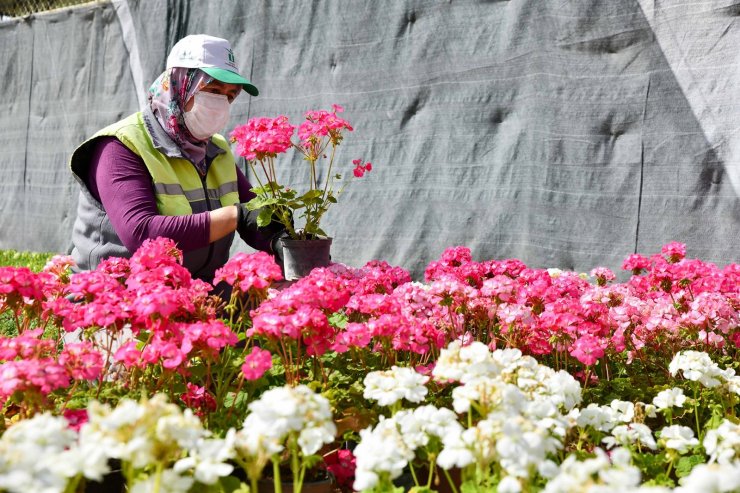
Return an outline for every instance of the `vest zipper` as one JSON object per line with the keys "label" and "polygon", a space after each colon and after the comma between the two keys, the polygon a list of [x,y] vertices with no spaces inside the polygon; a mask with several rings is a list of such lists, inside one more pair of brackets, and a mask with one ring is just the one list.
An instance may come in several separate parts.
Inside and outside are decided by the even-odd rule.
{"label": "vest zipper", "polygon": [[[208,191],[206,182],[207,178],[207,173],[206,175],[202,175],[198,172],[202,184],[205,197],[206,205],[208,213],[212,210],[211,208],[210,199],[208,195]],[[214,242],[210,242],[208,254],[205,263],[198,269],[198,273],[203,269],[209,265],[212,260],[214,249]]]}

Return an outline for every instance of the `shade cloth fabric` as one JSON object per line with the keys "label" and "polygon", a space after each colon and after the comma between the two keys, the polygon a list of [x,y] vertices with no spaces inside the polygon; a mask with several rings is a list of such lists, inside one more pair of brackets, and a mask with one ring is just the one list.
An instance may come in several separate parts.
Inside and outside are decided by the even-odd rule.
{"label": "shade cloth fabric", "polygon": [[[355,157],[373,162],[372,173],[352,182],[325,218],[324,229],[333,237],[332,258],[357,267],[374,258],[410,269],[416,277],[448,246],[468,245],[476,259],[517,257],[532,267],[554,267],[584,271],[601,264],[618,270],[624,257],[635,252],[653,254],[669,241],[686,242],[689,255],[722,264],[738,261],[740,226],[740,1],[582,0],[435,1],[429,0],[344,0],[237,2],[229,0],[114,0],[0,22],[0,128],[0,170],[0,249],[64,252],[68,248],[78,191],[66,165],[72,149],[95,131],[139,109],[147,87],[163,70],[169,48],[185,34],[204,33],[230,39],[243,74],[261,90],[258,98],[242,94],[234,104],[227,131],[251,117],[287,115],[297,124],[305,111],[341,104],[355,132],[347,134],[337,156],[340,171],[349,180]],[[306,165],[291,153],[279,162],[280,178],[296,188],[307,181]],[[233,250],[250,251],[238,239]]]}

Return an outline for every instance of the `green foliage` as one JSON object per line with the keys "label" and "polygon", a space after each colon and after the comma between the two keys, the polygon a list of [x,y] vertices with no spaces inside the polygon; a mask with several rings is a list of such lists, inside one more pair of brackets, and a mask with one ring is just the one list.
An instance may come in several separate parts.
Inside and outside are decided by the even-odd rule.
{"label": "green foliage", "polygon": [[496,488],[477,484],[473,481],[466,481],[461,485],[460,492],[463,493],[496,493]]}
{"label": "green foliage", "polygon": [[[27,267],[35,272],[40,271],[46,263],[54,254],[50,253],[21,252],[13,250],[0,250],[0,267]],[[12,314],[7,312],[0,313],[0,335],[5,336],[13,336],[17,335],[17,328],[16,323]]]}
{"label": "green foliage", "polygon": [[690,473],[694,466],[704,463],[706,460],[704,456],[695,454],[696,455],[692,455],[681,457],[677,462],[675,472],[676,476],[680,478],[686,476]]}
{"label": "green foliage", "polygon": [[56,254],[52,253],[21,252],[13,250],[0,250],[0,267],[6,266],[15,267],[27,267],[36,273],[41,270],[49,259]]}

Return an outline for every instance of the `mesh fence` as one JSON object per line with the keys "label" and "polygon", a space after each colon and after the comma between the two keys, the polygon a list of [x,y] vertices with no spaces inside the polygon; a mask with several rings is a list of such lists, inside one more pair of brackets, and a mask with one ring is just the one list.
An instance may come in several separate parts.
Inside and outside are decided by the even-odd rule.
{"label": "mesh fence", "polygon": [[20,17],[36,13],[87,3],[95,3],[90,0],[0,0],[0,17]]}

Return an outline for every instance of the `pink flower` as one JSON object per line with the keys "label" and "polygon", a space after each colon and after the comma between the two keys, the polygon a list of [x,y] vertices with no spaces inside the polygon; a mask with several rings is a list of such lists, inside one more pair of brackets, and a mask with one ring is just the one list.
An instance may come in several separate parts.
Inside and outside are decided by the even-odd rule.
{"label": "pink flower", "polygon": [[622,270],[631,270],[636,275],[640,273],[640,271],[645,270],[650,268],[650,260],[643,256],[639,254],[630,254],[624,261],[622,265]]}
{"label": "pink flower", "polygon": [[86,409],[65,409],[63,415],[63,416],[67,421],[70,429],[80,432],[79,431],[83,424],[88,423],[88,414]]}
{"label": "pink flower", "polygon": [[685,258],[686,254],[686,245],[682,243],[678,242],[672,242],[667,244],[662,247],[661,252],[666,258],[670,263],[675,263]]}
{"label": "pink flower", "polygon": [[267,370],[269,370],[272,366],[272,357],[271,353],[258,347],[254,347],[250,353],[245,358],[245,362],[242,366],[242,373],[245,379],[252,381],[261,378]]}
{"label": "pink flower", "polygon": [[363,163],[362,159],[357,159],[352,162],[355,166],[353,172],[354,176],[359,178],[363,177],[365,173],[372,170],[372,164],[368,162],[369,163]]}
{"label": "pink flower", "polygon": [[1,310],[6,302],[12,304],[22,301],[23,298],[34,300],[35,299],[42,300],[44,296],[43,289],[43,283],[39,280],[39,275],[24,267],[0,267],[0,308]]}
{"label": "pink flower", "polygon": [[589,276],[596,278],[598,285],[603,286],[609,281],[613,281],[616,277],[613,271],[605,267],[596,267],[590,271]]}
{"label": "pink flower", "polygon": [[605,354],[603,342],[598,338],[588,334],[586,334],[578,338],[574,343],[570,352],[570,354],[580,361],[584,365],[589,366],[593,365]]}
{"label": "pink flower", "polygon": [[292,146],[291,140],[295,127],[289,123],[287,116],[281,115],[275,118],[251,118],[246,125],[237,126],[230,135],[231,141],[237,143],[237,153],[249,160],[262,160],[269,156],[273,157],[286,151]]}
{"label": "pink flower", "polygon": [[96,270],[104,273],[116,279],[125,280],[130,273],[130,267],[129,260],[125,258],[111,257],[101,261]]}
{"label": "pink flower", "polygon": [[182,351],[184,350],[174,343],[170,342],[162,344],[159,348],[158,347],[160,356],[162,360],[162,366],[167,369],[176,369],[186,361],[187,361],[187,351]]}
{"label": "pink flower", "polygon": [[[337,116],[335,112],[330,112],[323,110],[308,111],[305,115],[306,121],[301,124],[298,128],[298,136],[303,146],[310,149],[324,137],[329,136],[333,141],[338,142],[341,138],[342,130],[353,131],[353,129],[347,121]],[[334,105],[333,110],[341,107]]]}
{"label": "pink flower", "polygon": [[112,358],[116,361],[122,362],[126,368],[130,369],[135,367],[144,368],[146,364],[143,359],[141,351],[137,348],[137,344],[134,340],[123,344],[120,346]]}
{"label": "pink flower", "polygon": [[265,252],[259,252],[252,254],[240,253],[235,254],[222,268],[215,271],[214,284],[223,281],[232,286],[242,293],[248,293],[250,289],[261,290],[265,289],[271,285],[273,281],[278,281],[283,279],[282,273],[280,268],[275,262],[273,257]]}
{"label": "pink flower", "polygon": [[68,255],[54,255],[46,264],[43,268],[43,272],[47,272],[53,275],[57,278],[61,278],[69,274],[70,268],[76,265],[74,259]]}
{"label": "pink flower", "polygon": [[78,380],[87,380],[91,381],[99,378],[102,371],[104,362],[102,354],[94,348],[92,344],[88,342],[74,343],[67,344],[60,354],[58,360],[59,364],[63,365],[71,377]]}
{"label": "pink flower", "polygon": [[[192,349],[189,353],[193,351],[198,352],[200,357],[209,358],[217,358],[219,351],[226,346],[234,346],[238,341],[238,336],[225,324],[220,320],[210,320],[205,322],[184,323],[176,325],[176,330],[180,332],[184,340],[187,340]],[[193,357],[192,353],[189,357]]]}
{"label": "pink flower", "polygon": [[190,382],[186,384],[187,391],[180,396],[181,401],[190,408],[194,410],[196,415],[203,417],[206,413],[215,411],[217,408],[217,404],[214,396],[203,387],[198,386]]}
{"label": "pink flower", "polygon": [[331,452],[323,457],[327,466],[327,470],[333,474],[336,479],[339,486],[345,488],[351,488],[355,475],[356,463],[356,459],[350,450],[342,449]]}
{"label": "pink flower", "polygon": [[138,272],[150,270],[163,266],[182,265],[182,253],[177,247],[175,242],[169,238],[157,237],[158,238],[145,240],[139,248],[134,253],[129,262],[132,274]]}

